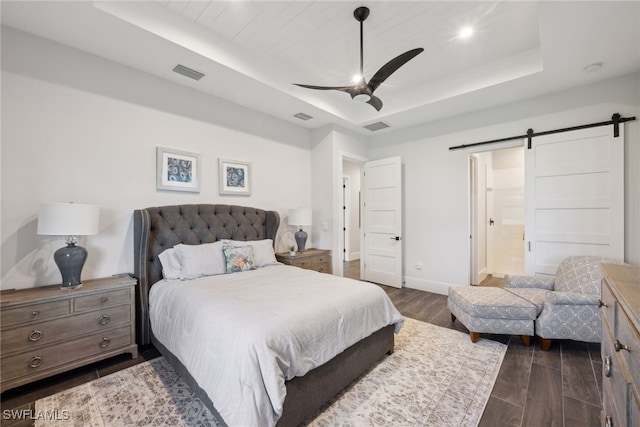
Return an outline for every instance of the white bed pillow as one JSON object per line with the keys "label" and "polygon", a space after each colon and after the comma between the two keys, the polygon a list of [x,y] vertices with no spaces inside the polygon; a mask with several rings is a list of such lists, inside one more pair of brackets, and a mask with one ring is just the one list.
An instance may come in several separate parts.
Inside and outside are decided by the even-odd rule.
{"label": "white bed pillow", "polygon": [[190,245],[180,244],[175,246],[176,251],[181,263],[180,278],[182,280],[192,279],[206,276],[217,275],[226,273],[226,260],[222,249],[223,243],[219,240],[218,242],[195,245]]}
{"label": "white bed pillow", "polygon": [[275,255],[272,239],[268,239],[247,241],[228,240],[224,239],[221,241],[228,245],[235,246],[245,246],[250,245],[253,249],[253,255],[256,267],[263,267],[269,265],[278,264]]}
{"label": "white bed pillow", "polygon": [[158,256],[162,266],[162,274],[165,279],[173,280],[180,279],[181,264],[180,259],[174,248],[169,248],[160,253]]}

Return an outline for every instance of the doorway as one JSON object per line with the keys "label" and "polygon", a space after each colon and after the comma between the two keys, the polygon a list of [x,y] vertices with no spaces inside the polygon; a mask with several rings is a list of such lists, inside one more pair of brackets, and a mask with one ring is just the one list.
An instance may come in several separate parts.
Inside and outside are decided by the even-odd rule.
{"label": "doorway", "polygon": [[341,261],[352,261],[360,259],[360,228],[361,224],[360,217],[360,179],[362,163],[347,160],[343,158],[342,198],[342,240],[341,238],[342,248]]}
{"label": "doorway", "polygon": [[524,146],[471,154],[469,160],[470,182],[470,211],[471,249],[470,282],[473,286],[479,284],[488,276],[503,277],[507,274],[518,275],[525,274],[525,244],[524,237],[525,215],[524,192]]}

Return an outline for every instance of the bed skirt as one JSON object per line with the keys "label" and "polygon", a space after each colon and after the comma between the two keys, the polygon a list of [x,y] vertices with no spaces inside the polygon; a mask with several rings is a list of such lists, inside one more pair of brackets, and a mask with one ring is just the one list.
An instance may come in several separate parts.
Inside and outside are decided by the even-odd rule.
{"label": "bed skirt", "polygon": [[[287,394],[284,402],[283,413],[277,424],[278,427],[291,427],[298,426],[310,417],[323,405],[350,383],[376,365],[385,355],[393,352],[394,340],[394,325],[389,325],[375,332],[368,337],[356,343],[326,363],[310,371],[302,377],[298,377],[286,382],[286,388]],[[226,425],[210,399],[204,391],[196,382],[181,362],[152,335],[151,340],[153,344],[188,384],[192,390],[211,411],[221,424]]]}

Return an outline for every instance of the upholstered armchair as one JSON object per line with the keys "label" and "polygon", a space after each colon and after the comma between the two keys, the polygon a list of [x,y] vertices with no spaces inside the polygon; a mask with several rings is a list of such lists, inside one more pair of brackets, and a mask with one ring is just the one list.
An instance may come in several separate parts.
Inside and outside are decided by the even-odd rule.
{"label": "upholstered armchair", "polygon": [[535,334],[540,338],[542,350],[549,350],[552,339],[569,339],[586,342],[601,342],[601,326],[600,303],[602,272],[599,263],[611,261],[601,257],[587,256],[572,256],[563,260],[557,269],[555,278],[541,278],[525,276],[505,276],[505,289],[535,304],[539,314],[535,321]]}

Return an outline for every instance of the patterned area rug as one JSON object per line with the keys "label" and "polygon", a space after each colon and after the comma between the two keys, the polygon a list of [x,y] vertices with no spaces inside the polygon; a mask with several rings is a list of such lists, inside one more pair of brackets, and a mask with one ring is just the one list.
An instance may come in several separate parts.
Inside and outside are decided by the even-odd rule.
{"label": "patterned area rug", "polygon": [[[506,345],[485,339],[472,344],[467,334],[407,318],[400,334],[396,336],[395,352],[362,377],[355,381],[307,422],[311,427],[336,426],[477,426],[489,397],[506,351]],[[215,426],[219,425],[213,416],[163,358],[158,358],[40,400],[36,402],[36,413],[55,413],[59,415],[55,426],[98,426],[102,427],[123,426]],[[45,426],[48,422],[40,420],[36,425]]]}

